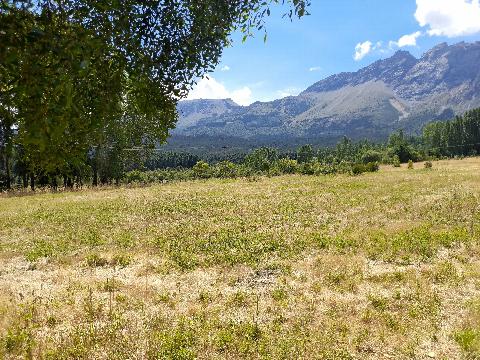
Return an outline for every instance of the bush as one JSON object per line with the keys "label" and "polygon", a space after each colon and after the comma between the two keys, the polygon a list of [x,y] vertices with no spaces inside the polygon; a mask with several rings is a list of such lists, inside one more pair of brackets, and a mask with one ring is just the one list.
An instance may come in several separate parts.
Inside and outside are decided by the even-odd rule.
{"label": "bush", "polygon": [[354,175],[358,175],[367,172],[375,172],[379,170],[379,166],[377,162],[370,162],[366,164],[357,163],[352,165],[351,172]]}
{"label": "bush", "polygon": [[427,161],[424,163],[424,167],[427,169],[431,169],[433,166],[432,162],[431,161]]}
{"label": "bush", "polygon": [[363,164],[354,164],[352,167],[352,174],[355,175],[359,175],[365,172],[366,172],[366,166]]}
{"label": "bush", "polygon": [[365,166],[366,171],[369,172],[377,172],[379,170],[379,166],[378,162],[368,162]]}
{"label": "bush", "polygon": [[[318,176],[323,175],[335,174],[340,172],[340,168],[338,165],[332,164],[324,164],[316,163],[315,167],[314,168],[314,174]],[[348,172],[351,170],[349,169],[348,171],[344,171],[343,167],[341,167],[343,173]]]}
{"label": "bush", "polygon": [[411,161],[410,159],[408,162],[408,169],[413,169],[414,168],[413,163],[412,159]]}
{"label": "bush", "polygon": [[415,149],[409,142],[407,138],[401,130],[391,134],[389,138],[387,151],[389,155],[394,156],[398,156],[400,162],[406,162],[410,159],[415,160],[415,161],[419,159],[420,155]]}
{"label": "bush", "polygon": [[207,162],[200,160],[192,168],[195,178],[199,178],[204,179],[209,178],[213,175],[212,174],[209,164]]}
{"label": "bush", "polygon": [[304,163],[311,162],[313,159],[314,155],[314,151],[311,145],[302,145],[297,151],[297,159],[299,163]]}
{"label": "bush", "polygon": [[307,162],[309,163],[305,163],[299,164],[298,168],[298,172],[301,174],[306,175],[313,175],[317,173],[318,167],[316,166],[317,164],[313,162]]}
{"label": "bush", "polygon": [[[370,150],[362,155],[362,162],[355,163],[334,157],[320,157],[322,161],[313,156],[310,161],[301,163],[288,157],[280,158],[276,149],[265,147],[253,150],[246,158],[243,163],[239,165],[229,161],[222,161],[210,166],[206,161],[200,160],[191,168],[169,168],[144,171],[134,170],[126,173],[123,179],[124,183],[139,183],[143,184],[162,183],[173,181],[186,181],[196,179],[219,178],[232,178],[245,177],[249,179],[258,179],[259,175],[273,176],[298,173],[306,175],[352,174],[357,175],[366,172],[378,172],[379,166],[377,161],[362,163],[368,159],[378,159],[382,157],[380,152]],[[311,146],[306,146],[299,151],[307,159],[310,152]],[[398,162],[398,157],[394,158]]]}
{"label": "bush", "polygon": [[364,164],[373,163],[377,163],[381,162],[382,158],[382,154],[380,152],[372,150],[367,150],[361,157],[361,162]]}
{"label": "bush", "polygon": [[274,163],[278,158],[278,153],[276,149],[265,147],[260,148],[256,149],[247,155],[245,159],[245,165],[256,171],[262,172],[266,172],[270,170]]}
{"label": "bush", "polygon": [[125,182],[129,184],[132,183],[144,183],[145,181],[145,177],[146,173],[138,170],[134,170],[125,174]]}
{"label": "bush", "polygon": [[298,171],[298,164],[296,160],[293,160],[289,158],[283,158],[278,160],[277,160],[274,165],[274,166],[280,174],[292,174]]}
{"label": "bush", "polygon": [[352,170],[352,163],[348,161],[342,160],[341,162],[337,164],[333,163],[333,167],[332,172],[334,174],[339,173],[346,174],[350,174]]}
{"label": "bush", "polygon": [[395,167],[399,167],[401,166],[400,159],[397,155],[394,155],[392,159],[392,165]]}
{"label": "bush", "polygon": [[223,161],[215,165],[214,170],[214,174],[213,176],[217,178],[234,178],[238,177],[239,173],[238,168],[237,170],[237,165],[229,161]]}

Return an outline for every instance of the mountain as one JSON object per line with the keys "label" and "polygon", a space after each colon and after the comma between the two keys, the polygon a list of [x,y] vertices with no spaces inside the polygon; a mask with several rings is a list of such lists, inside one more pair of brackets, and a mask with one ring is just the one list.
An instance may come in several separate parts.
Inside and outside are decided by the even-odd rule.
{"label": "mountain", "polygon": [[454,45],[440,44],[430,50],[418,59],[406,51],[398,51],[391,57],[377,61],[355,72],[346,72],[333,75],[312,85],[297,96],[292,96],[268,102],[256,102],[248,106],[239,106],[231,100],[199,100],[181,101],[178,107],[180,119],[174,134],[186,136],[227,136],[244,138],[269,137],[283,138],[287,137],[302,138],[330,137],[345,135],[355,138],[382,138],[395,129],[400,128],[418,132],[427,121],[449,119],[472,108],[480,107],[480,42],[470,43],[463,42]]}
{"label": "mountain", "polygon": [[180,120],[177,125],[177,129],[183,129],[196,126],[200,120],[226,114],[237,108],[241,107],[230,99],[206,99],[204,100],[180,101],[177,108],[180,118]]}

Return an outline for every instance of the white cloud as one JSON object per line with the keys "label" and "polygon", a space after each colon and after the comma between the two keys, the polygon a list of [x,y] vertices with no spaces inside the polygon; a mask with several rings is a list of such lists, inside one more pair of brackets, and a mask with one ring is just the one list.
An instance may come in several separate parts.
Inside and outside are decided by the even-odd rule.
{"label": "white cloud", "polygon": [[362,59],[369,53],[374,49],[373,45],[371,41],[366,41],[362,43],[358,43],[355,47],[355,51],[354,58],[357,62],[358,61]]}
{"label": "white cloud", "polygon": [[322,69],[320,66],[313,66],[315,67],[310,67],[309,70],[310,72],[314,72],[319,71]]}
{"label": "white cloud", "polygon": [[220,71],[225,72],[230,70],[230,67],[228,65],[224,65],[220,70]]}
{"label": "white cloud", "polygon": [[390,41],[389,44],[390,50],[394,47],[398,47],[400,48],[408,46],[416,46],[417,44],[417,40],[422,34],[421,30],[411,34],[404,35],[400,37],[398,41]]}
{"label": "white cloud", "polygon": [[236,90],[235,90],[231,93],[229,97],[233,99],[237,104],[242,105],[244,106],[249,105],[253,102],[252,97],[252,92],[249,87],[245,86],[241,88]]}
{"label": "white cloud", "polygon": [[238,104],[241,105],[249,105],[252,101],[252,92],[249,87],[244,87],[230,91],[221,83],[216,80],[212,77],[207,78],[205,77],[200,80],[194,87],[190,92],[187,98],[188,100],[199,99],[223,99],[230,98]]}
{"label": "white cloud", "polygon": [[422,27],[428,26],[428,34],[432,36],[440,36],[455,37],[459,36],[472,35],[480,32],[480,0],[416,0],[417,8],[415,14],[415,18]]}
{"label": "white cloud", "polygon": [[417,32],[410,34],[405,35],[401,37],[400,38],[397,43],[398,47],[412,46],[416,46],[417,44],[417,39],[422,35],[421,31],[417,31]]}

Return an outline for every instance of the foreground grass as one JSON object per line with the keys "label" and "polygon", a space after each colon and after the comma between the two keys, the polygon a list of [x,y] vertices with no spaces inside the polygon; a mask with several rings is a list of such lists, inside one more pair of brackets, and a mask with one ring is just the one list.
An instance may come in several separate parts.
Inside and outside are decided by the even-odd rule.
{"label": "foreground grass", "polygon": [[332,358],[480,358],[480,285],[479,209],[480,189],[480,158],[459,161],[437,162],[430,171],[417,164],[414,170],[386,168],[377,173],[358,176],[288,176],[247,180],[213,180],[171,184],[142,188],[35,195],[16,198],[0,198],[0,358],[150,358],[154,359],[227,358]]}

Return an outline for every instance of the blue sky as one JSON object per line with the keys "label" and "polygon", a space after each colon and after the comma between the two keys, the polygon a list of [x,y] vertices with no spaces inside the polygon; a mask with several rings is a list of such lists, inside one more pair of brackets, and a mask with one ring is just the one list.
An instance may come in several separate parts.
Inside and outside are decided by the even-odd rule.
{"label": "blue sky", "polygon": [[355,71],[378,59],[388,57],[400,49],[409,51],[417,57],[440,42],[455,43],[462,41],[480,41],[480,0],[312,0],[311,15],[292,22],[282,17],[287,5],[272,7],[272,15],[266,20],[268,35],[268,41],[264,44],[262,31],[242,44],[240,34],[235,34],[233,45],[225,50],[221,62],[215,71],[209,75],[209,79],[202,79],[188,98],[232,98],[239,104],[246,105],[255,101],[265,101],[297,94],[310,85],[332,74],[344,71]]}

